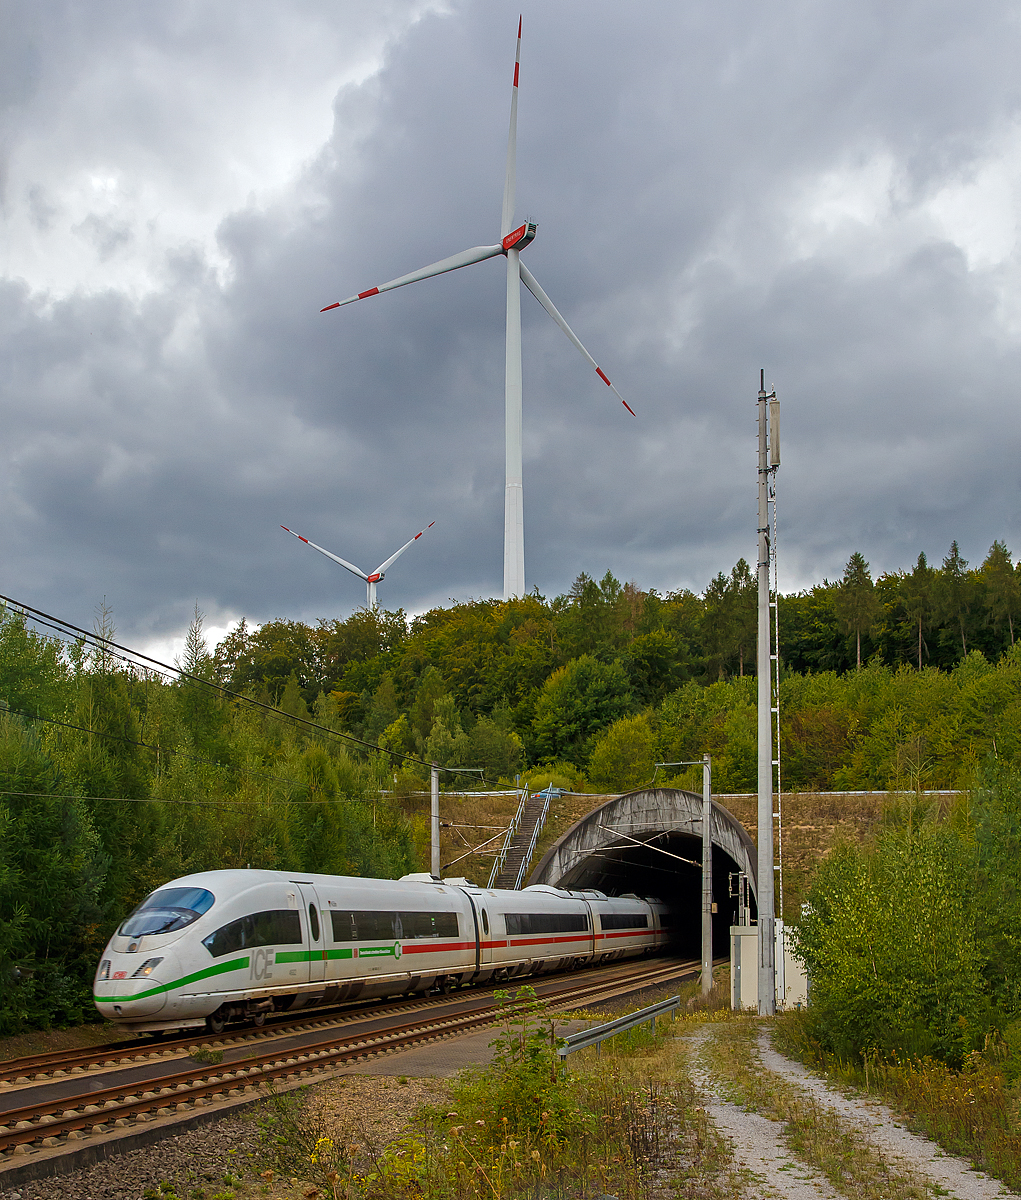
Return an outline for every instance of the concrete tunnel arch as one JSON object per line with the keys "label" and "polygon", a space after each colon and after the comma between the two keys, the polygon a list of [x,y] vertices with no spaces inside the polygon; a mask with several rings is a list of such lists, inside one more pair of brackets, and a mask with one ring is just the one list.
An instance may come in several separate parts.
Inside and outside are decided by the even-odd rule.
{"label": "concrete tunnel arch", "polygon": [[[700,951],[701,918],[702,796],[684,789],[652,788],[629,792],[605,802],[577,821],[553,844],[529,876],[528,884],[546,884],[570,889],[595,888],[613,896],[628,893],[656,897],[675,908],[678,951],[697,957]],[[729,953],[729,926],[736,922],[737,900],[730,896],[730,874],[743,871],[749,880],[754,920],[757,889],[756,847],[736,816],[713,800],[711,818],[713,854],[713,899],[718,909],[713,919],[714,956]]]}

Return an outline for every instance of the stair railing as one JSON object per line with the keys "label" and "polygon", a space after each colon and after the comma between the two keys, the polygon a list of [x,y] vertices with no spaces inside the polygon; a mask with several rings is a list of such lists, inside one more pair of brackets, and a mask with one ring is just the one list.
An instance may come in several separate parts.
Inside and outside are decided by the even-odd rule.
{"label": "stair railing", "polygon": [[507,830],[500,848],[494,860],[486,887],[491,889],[503,868],[510,846],[520,825],[529,796],[527,787],[521,790],[521,797],[517,811]]}
{"label": "stair railing", "polygon": [[530,864],[538,839],[542,831],[546,821],[552,797],[560,794],[561,789],[553,787],[551,782],[542,794],[545,800],[542,809],[533,829],[529,845],[520,863],[516,879],[513,886],[515,890],[519,889],[527,869]]}

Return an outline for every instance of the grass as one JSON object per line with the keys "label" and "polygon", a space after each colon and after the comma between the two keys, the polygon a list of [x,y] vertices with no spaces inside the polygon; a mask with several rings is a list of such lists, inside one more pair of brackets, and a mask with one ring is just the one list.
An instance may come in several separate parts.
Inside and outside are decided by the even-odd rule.
{"label": "grass", "polygon": [[790,1013],[778,1019],[773,1037],[777,1048],[844,1085],[875,1094],[892,1105],[903,1116],[911,1128],[935,1140],[948,1152],[962,1156],[1016,1190],[1021,1187],[1021,1089],[1006,1080],[1001,1063],[1001,1044],[991,1039],[984,1053],[971,1054],[960,1072],[930,1058],[868,1057],[860,1061],[845,1061],[823,1050],[811,1036],[805,1013]]}
{"label": "grass", "polygon": [[658,1022],[656,1037],[642,1027],[609,1042],[598,1058],[592,1050],[571,1057],[571,1071],[563,1072],[549,1046],[549,1017],[539,1003],[527,1014],[510,1014],[492,1066],[463,1072],[453,1084],[447,1102],[422,1111],[401,1137],[385,1146],[360,1137],[358,1147],[337,1144],[317,1123],[315,1108],[294,1096],[279,1097],[266,1115],[265,1153],[276,1184],[297,1180],[327,1200],[513,1200],[592,1200],[608,1194],[623,1200],[736,1200],[743,1195],[742,1181],[732,1173],[729,1152],[699,1102],[698,1093],[687,1072],[683,1050],[664,1021]]}
{"label": "grass", "polygon": [[805,1090],[763,1067],[754,1041],[759,1022],[745,1018],[715,1025],[711,1039],[705,1045],[704,1056],[710,1069],[729,1085],[733,1100],[783,1125],[783,1136],[794,1155],[823,1174],[838,1191],[857,1200],[928,1200],[939,1193],[928,1180],[906,1168],[893,1169],[858,1130],[812,1098]]}

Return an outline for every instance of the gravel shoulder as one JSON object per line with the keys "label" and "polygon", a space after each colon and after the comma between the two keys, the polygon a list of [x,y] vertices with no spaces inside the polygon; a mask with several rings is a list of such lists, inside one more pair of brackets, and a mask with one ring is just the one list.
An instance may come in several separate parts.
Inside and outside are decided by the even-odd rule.
{"label": "gravel shoulder", "polygon": [[[271,1168],[272,1155],[268,1154],[262,1139],[259,1108],[247,1109],[176,1137],[170,1137],[145,1148],[120,1154],[80,1170],[0,1190],[0,1200],[125,1200],[138,1200],[171,1184],[175,1196],[206,1200],[230,1194],[238,1200],[257,1197],[261,1200],[297,1200],[311,1189],[297,1174],[283,1177]],[[307,1106],[322,1133],[345,1145],[357,1145],[368,1158],[403,1133],[419,1107],[439,1102],[447,1092],[445,1080],[348,1074],[308,1090]]]}
{"label": "gravel shoulder", "polygon": [[1010,1191],[999,1181],[974,1169],[967,1161],[947,1154],[936,1142],[905,1129],[891,1110],[876,1099],[843,1094],[802,1065],[787,1058],[771,1047],[768,1029],[759,1031],[758,1042],[763,1064],[767,1069],[800,1086],[817,1101],[857,1128],[885,1155],[905,1162],[959,1200],[996,1200],[1001,1197],[1017,1200],[1018,1194]]}

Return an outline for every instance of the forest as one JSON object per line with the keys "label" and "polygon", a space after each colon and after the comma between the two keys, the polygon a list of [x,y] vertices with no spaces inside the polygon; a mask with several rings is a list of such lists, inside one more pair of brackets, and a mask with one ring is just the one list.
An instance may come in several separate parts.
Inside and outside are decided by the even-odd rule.
{"label": "forest", "polygon": [[[12,607],[0,613],[0,1031],[88,1019],[94,962],[117,920],[154,886],[192,870],[249,865],[391,877],[425,866],[424,822],[408,796],[424,787],[430,760],[447,768],[444,787],[511,787],[518,776],[581,791],[619,791],[652,783],[692,784],[695,777],[656,765],[713,754],[716,793],[751,791],[755,785],[755,586],[744,561],[697,593],[644,591],[607,573],[599,582],[582,575],[564,596],[458,603],[408,619],[404,613],[360,610],[345,621],[241,623],[218,647],[206,646],[198,611],[176,671],[141,665],[116,650],[112,613],[99,611],[94,637],[64,637]],[[1021,748],[1021,652],[1013,639],[1021,588],[1007,548],[997,541],[982,564],[970,569],[954,543],[938,569],[920,557],[912,570],[872,578],[865,558],[853,554],[841,580],[779,598],[781,749],[784,790],[841,790],[970,786],[991,761],[1009,768]]]}
{"label": "forest", "polygon": [[[699,594],[683,591],[661,596],[606,574],[598,583],[582,574],[567,594],[548,600],[537,594],[510,602],[481,600],[435,609],[407,622],[404,614],[359,611],[346,621],[270,622],[251,632],[243,623],[214,651],[216,677],[234,690],[252,689],[269,701],[298,690],[307,705],[328,694],[345,729],[381,746],[443,764],[479,768],[491,783],[535,770],[572,790],[617,791],[656,781],[685,784],[690,776],[654,766],[713,754],[715,791],[754,791],[756,584],[744,559]],[[796,790],[848,790],[960,786],[988,753],[1013,758],[1021,735],[1021,661],[1015,650],[1014,625],[1021,608],[1021,575],[1005,545],[995,541],[982,565],[970,570],[954,542],[940,568],[931,568],[921,554],[912,570],[872,577],[864,557],[852,554],[841,580],[779,598],[781,752],[784,787]],[[397,771],[397,789],[420,786],[421,771]]]}

